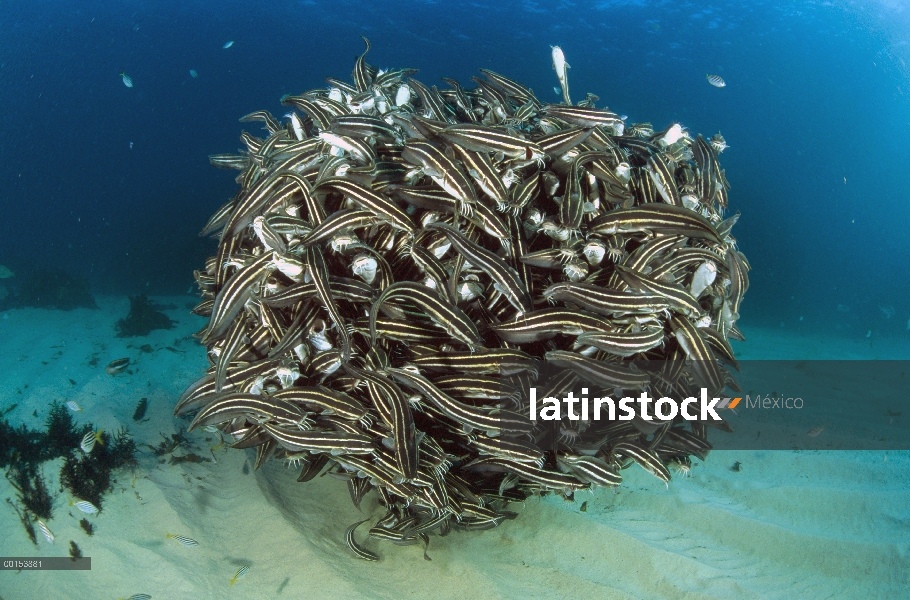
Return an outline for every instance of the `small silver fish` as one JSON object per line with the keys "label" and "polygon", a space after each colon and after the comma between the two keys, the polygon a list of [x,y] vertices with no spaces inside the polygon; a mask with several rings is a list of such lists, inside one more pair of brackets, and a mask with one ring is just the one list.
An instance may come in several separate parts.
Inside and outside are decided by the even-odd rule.
{"label": "small silver fish", "polygon": [[552,46],[551,51],[553,66],[559,81],[564,103],[571,106],[569,92],[569,87],[567,77],[567,69],[571,67],[566,61],[563,51],[560,46]]}
{"label": "small silver fish", "polygon": [[130,76],[126,75],[125,71],[121,71],[119,74],[122,79],[123,82],[126,87],[131,88],[133,87],[133,82]]}
{"label": "small silver fish", "polygon": [[195,547],[199,546],[198,542],[192,539],[185,536],[180,535],[172,534],[166,532],[166,539],[174,539],[182,545],[186,547]]}
{"label": "small silver fish", "polygon": [[719,75],[708,74],[706,77],[707,81],[713,86],[718,88],[722,88],[726,86],[725,82]]}
{"label": "small silver fish", "polygon": [[127,598],[118,598],[118,600],[151,600],[152,596],[147,594],[135,594]]}
{"label": "small silver fish", "polygon": [[306,136],[304,131],[302,122],[297,114],[293,112],[284,115],[291,120],[292,127],[296,138],[300,141],[304,140]]}
{"label": "small silver fish", "polygon": [[233,46],[234,42],[232,39],[231,41],[229,41],[223,45],[223,49],[227,49]]}
{"label": "small silver fish", "polygon": [[66,407],[70,410],[74,412],[81,412],[82,408],[74,401],[70,400],[65,403]]}
{"label": "small silver fish", "polygon": [[233,577],[230,581],[230,586],[232,586],[239,580],[244,577],[247,572],[249,571],[250,567],[249,565],[245,565],[239,568]]}
{"label": "small silver fish", "polygon": [[95,505],[88,501],[82,500],[76,500],[70,499],[69,506],[74,506],[84,513],[93,515],[98,513],[99,509]]}
{"label": "small silver fish", "polygon": [[55,537],[44,522],[40,520],[37,520],[38,527],[41,532],[49,543],[53,544]]}
{"label": "small silver fish", "polygon": [[196,70],[192,69],[189,72],[192,78],[196,78],[198,77],[198,73]]}

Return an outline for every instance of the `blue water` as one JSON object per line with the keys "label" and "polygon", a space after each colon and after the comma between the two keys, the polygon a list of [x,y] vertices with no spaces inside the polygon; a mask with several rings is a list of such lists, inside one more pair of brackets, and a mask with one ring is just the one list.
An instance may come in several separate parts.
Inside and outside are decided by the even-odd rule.
{"label": "blue water", "polygon": [[[208,166],[207,155],[237,150],[240,130],[257,128],[237,118],[259,108],[283,115],[280,97],[322,85],[324,76],[348,78],[365,34],[374,44],[367,61],[381,67],[416,67],[423,82],[442,85],[441,76],[455,77],[468,87],[478,68],[490,68],[531,86],[542,100],[558,101],[548,47],[559,43],[568,58],[573,97],[594,91],[614,111],[662,129],[677,121],[696,133],[722,132],[731,147],[720,158],[731,185],[731,210],[743,212],[735,233],[752,265],[752,285],[742,309],[744,322],[821,329],[841,328],[846,335],[903,333],[909,316],[910,268],[908,166],[910,162],[910,14],[898,2],[826,3],[532,2],[465,3],[359,2],[71,2],[55,1],[3,2],[0,27],[0,262],[18,273],[55,264],[89,279],[97,293],[185,293],[212,244],[196,236],[210,214],[236,191],[232,173]],[[729,84],[722,90],[707,85],[705,73],[719,73]],[[124,69],[136,84],[128,90],[118,75]],[[893,319],[877,307],[894,307]]]}

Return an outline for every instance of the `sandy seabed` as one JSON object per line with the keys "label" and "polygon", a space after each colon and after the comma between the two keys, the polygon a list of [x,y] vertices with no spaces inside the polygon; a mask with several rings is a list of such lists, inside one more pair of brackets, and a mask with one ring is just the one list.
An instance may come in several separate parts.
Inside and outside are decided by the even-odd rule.
{"label": "sandy seabed", "polygon": [[[205,370],[204,351],[190,335],[206,322],[189,314],[193,297],[155,298],[178,325],[142,338],[116,339],[113,325],[129,311],[127,298],[101,297],[99,310],[53,311],[22,309],[0,313],[0,412],[15,403],[8,420],[41,429],[52,400],[75,400],[83,409],[75,419],[112,431],[127,425],[141,448],[138,469],[120,471],[99,515],[91,517],[96,534],[89,538],[77,523],[84,515],[68,505],[68,493],[57,493],[50,527],[57,542],[32,545],[8,503],[0,511],[0,556],[66,556],[71,539],[92,559],[92,571],[24,572],[0,571],[0,599],[114,599],[144,592],[156,599],[258,598],[686,598],[910,598],[910,451],[713,451],[704,463],[696,460],[689,478],[674,477],[668,487],[638,467],[626,469],[622,487],[577,494],[575,503],[551,496],[512,506],[520,516],[491,531],[432,536],[426,562],[422,546],[399,547],[386,542],[363,542],[383,557],[376,564],[354,558],[342,539],[348,524],[382,512],[371,493],[357,512],[343,483],[324,476],[303,485],[277,460],[254,472],[252,451],[216,450],[217,436],[200,430],[189,435],[194,451],[211,462],[171,464],[148,449],[187,423],[171,414],[178,395]],[[886,342],[805,336],[793,331],[755,329],[742,325],[748,341],[735,346],[740,359],[847,359],[910,358],[910,339]],[[134,361],[128,371],[111,377],[103,367],[121,356]],[[42,466],[52,491],[58,491],[60,460]],[[200,545],[189,549],[165,537],[166,531],[194,538]],[[138,400],[149,399],[146,421],[131,420]],[[251,565],[246,576],[231,587],[228,582],[241,565]],[[6,479],[0,479],[2,499],[16,495]]]}

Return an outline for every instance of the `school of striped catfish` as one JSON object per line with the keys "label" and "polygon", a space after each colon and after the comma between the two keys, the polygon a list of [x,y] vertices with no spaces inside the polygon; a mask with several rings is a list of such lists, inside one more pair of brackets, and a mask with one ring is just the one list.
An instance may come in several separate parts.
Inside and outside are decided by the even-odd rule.
{"label": "school of striped catfish", "polygon": [[[658,132],[648,123],[626,124],[625,118],[597,105],[595,94],[571,104],[566,59],[558,46],[552,50],[563,102],[545,104],[526,86],[486,69],[470,89],[449,78],[442,89],[419,82],[414,69],[379,70],[365,61],[370,45],[355,62],[351,82],[327,77],[328,86],[281,99],[290,111],[282,120],[263,110],[243,117],[241,122],[262,124],[265,134],[242,133],[243,152],[210,156],[214,166],[238,170],[239,192],[213,215],[201,234],[218,239],[217,251],[195,275],[203,299],[193,312],[210,320],[198,337],[208,350],[209,370],[181,396],[174,414],[192,416],[191,428],[217,428],[235,447],[256,449],[256,469],[272,457],[299,467],[301,483],[325,473],[346,482],[355,506],[372,490],[384,512],[369,529],[369,538],[428,546],[430,533],[493,528],[516,515],[509,506],[534,494],[557,493],[571,499],[576,491],[622,484],[622,470],[636,463],[667,483],[671,467],[688,474],[692,455],[703,460],[709,451],[708,425],[732,432],[726,422],[531,420],[528,414],[529,389],[541,385],[540,398],[588,381],[612,394],[688,395],[702,386],[714,395],[737,386],[726,367],[738,368],[729,339],[744,339],[736,325],[750,267],[731,233],[739,215],[725,218],[729,185],[717,157],[727,148],[723,136],[693,137],[678,123]],[[356,556],[371,561],[379,557],[353,536],[361,520],[344,537]],[[558,375],[541,382],[542,366]]]}

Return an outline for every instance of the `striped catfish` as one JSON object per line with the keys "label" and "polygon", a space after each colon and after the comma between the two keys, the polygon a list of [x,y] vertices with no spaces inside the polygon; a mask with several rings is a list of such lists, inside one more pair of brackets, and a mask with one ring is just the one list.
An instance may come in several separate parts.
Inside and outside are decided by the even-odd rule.
{"label": "striped catfish", "polygon": [[613,128],[624,125],[622,119],[615,113],[605,110],[586,107],[559,105],[551,105],[544,106],[540,111],[544,114],[562,120],[562,121],[583,127],[589,127],[604,126]]}
{"label": "striped catfish", "polygon": [[240,122],[249,122],[262,121],[270,134],[274,134],[282,129],[281,124],[276,120],[272,114],[264,110],[255,111],[244,116],[239,119]]}
{"label": "striped catfish", "polygon": [[348,367],[350,373],[367,381],[374,399],[379,401],[373,404],[385,403],[388,415],[386,420],[392,426],[396,463],[397,467],[406,480],[410,480],[417,476],[418,454],[416,436],[417,432],[410,406],[398,386],[381,374],[354,368]]}
{"label": "striped catfish", "polygon": [[561,350],[547,351],[544,357],[547,362],[568,369],[583,379],[610,390],[616,389],[629,390],[645,390],[650,383],[650,376],[628,364],[613,363],[588,357],[576,352]]}
{"label": "striped catfish", "polygon": [[268,398],[258,395],[239,393],[220,395],[199,412],[189,426],[188,430],[192,431],[198,427],[223,423],[249,414],[256,415],[261,419],[260,424],[268,420],[285,425],[301,425],[305,418],[305,414],[294,404],[278,398]]}
{"label": "striped catfish", "polygon": [[576,127],[559,131],[543,136],[535,140],[546,155],[555,157],[563,155],[582,143],[590,136],[594,129],[589,127]]}
{"label": "striped catfish", "polygon": [[511,305],[523,313],[531,311],[532,306],[527,289],[517,272],[501,258],[492,252],[472,242],[453,226],[438,222],[427,225],[425,229],[442,232],[447,236],[455,250],[461,254],[471,265],[484,271],[494,282],[495,289],[504,295]]}
{"label": "striped catfish", "polygon": [[471,124],[456,124],[448,127],[437,134],[444,140],[476,152],[499,153],[511,158],[527,161],[538,161],[543,159],[544,153],[538,144],[529,140],[511,134],[503,129]]}
{"label": "striped catfish", "polygon": [[337,117],[332,121],[331,131],[337,134],[360,139],[371,138],[382,141],[395,141],[399,135],[395,128],[379,117],[364,115],[360,115],[345,115]]}
{"label": "striped catfish", "polygon": [[601,235],[606,234],[647,233],[653,232],[669,234],[679,234],[720,244],[724,243],[711,223],[700,215],[684,207],[660,203],[653,203],[637,207],[617,209],[596,217],[589,224],[589,231]]}
{"label": "striped catfish", "polygon": [[250,341],[247,336],[248,330],[246,319],[242,318],[235,319],[229,330],[222,346],[216,362],[215,381],[216,385],[215,392],[221,392],[226,378],[228,366],[239,351],[241,346]]}
{"label": "striped catfish", "polygon": [[[398,319],[379,316],[373,324],[378,338],[414,343],[424,342],[433,343],[441,343],[449,340],[450,336],[435,325],[428,319]],[[369,317],[363,317],[353,321],[352,325],[356,331],[367,336],[371,334]]]}
{"label": "striped catfish", "polygon": [[474,180],[480,189],[495,202],[497,206],[502,206],[508,203],[508,194],[500,176],[494,167],[487,153],[471,151],[456,144],[451,146],[469,174]]}
{"label": "striped catfish", "polygon": [[362,524],[370,520],[371,519],[367,518],[351,525],[345,533],[345,540],[348,546],[357,557],[369,561],[378,561],[379,557],[377,554],[364,548],[354,540],[354,531]]}
{"label": "striped catfish", "polygon": [[514,385],[503,379],[479,375],[455,374],[448,374],[434,377],[433,382],[439,389],[453,396],[475,400],[496,400],[513,399],[518,397],[519,391]]}
{"label": "striped catfish", "polygon": [[526,313],[518,317],[514,320],[490,325],[490,329],[496,333],[500,338],[508,342],[521,344],[550,339],[559,334],[572,335],[579,335],[589,332],[611,332],[615,330],[615,326],[609,321],[602,317],[581,311],[564,308],[545,308]]}
{"label": "striped catfish", "polygon": [[414,230],[414,226],[409,216],[397,205],[381,194],[375,192],[351,180],[341,177],[332,177],[322,181],[314,190],[314,193],[323,193],[327,190],[336,191],[360,206],[379,215],[391,225],[404,231],[409,232]]}
{"label": "striped catfish", "polygon": [[622,484],[622,477],[615,468],[601,459],[590,456],[561,454],[556,457],[557,464],[562,468],[572,473],[591,484],[614,487]]}
{"label": "striped catfish", "polygon": [[292,451],[306,450],[315,453],[328,453],[333,455],[354,454],[371,454],[375,451],[374,440],[368,435],[355,435],[330,431],[323,431],[291,429],[267,423],[260,423],[261,427],[283,447]]}
{"label": "striped catfish", "polygon": [[491,349],[484,353],[462,352],[434,353],[413,358],[411,362],[423,370],[461,373],[466,374],[497,374],[505,376],[528,371],[536,370],[536,362],[531,355],[521,350],[513,349]]}
{"label": "striped catfish", "polygon": [[411,282],[398,282],[386,288],[372,306],[370,312],[370,329],[371,339],[375,342],[377,338],[376,320],[380,309],[390,300],[404,300],[415,304],[421,308],[437,325],[441,327],[454,338],[472,348],[483,347],[475,323],[459,308],[441,299],[440,295],[431,289],[423,285]]}
{"label": "striped catfish", "polygon": [[564,282],[550,285],[543,293],[543,297],[555,301],[562,301],[575,304],[600,315],[609,316],[631,314],[645,314],[658,312],[669,308],[670,303],[660,294],[621,292],[599,286],[580,282]]}
{"label": "striped catfish", "polygon": [[362,421],[367,415],[367,410],[358,400],[342,392],[330,389],[323,386],[294,386],[274,392],[270,397],[277,400],[286,401],[296,405],[301,405],[305,407],[314,407],[320,410],[325,414],[334,414],[351,421]]}
{"label": "striped catfish", "polygon": [[722,393],[726,386],[724,372],[710,348],[701,335],[698,328],[686,317],[675,313],[671,316],[670,325],[675,337],[687,356],[692,362],[691,367],[698,385],[707,389],[709,397]]}
{"label": "striped catfish", "polygon": [[481,454],[531,464],[539,468],[543,467],[545,458],[543,453],[535,444],[525,441],[500,437],[492,438],[477,434],[471,437],[469,445],[473,448],[477,449]]}
{"label": "striped catfish", "polygon": [[261,285],[265,279],[276,267],[272,262],[272,253],[265,252],[258,259],[254,260],[230,277],[223,288],[217,294],[208,326],[202,339],[203,343],[207,343],[225,332],[233,320],[251,298],[258,293]]}
{"label": "striped catfish", "polygon": [[540,105],[531,89],[522,84],[490,70],[481,68],[480,71],[495,85],[511,97],[523,102],[531,102]]}
{"label": "striped catfish", "polygon": [[655,452],[636,442],[628,441],[623,441],[612,446],[612,451],[614,454],[630,458],[640,465],[644,469],[666,483],[670,480],[671,474],[661,459]]}
{"label": "striped catfish", "polygon": [[415,91],[418,95],[424,108],[423,116],[433,119],[438,119],[443,121],[442,126],[448,124],[450,117],[450,112],[435,87],[429,88],[424,84],[413,78],[408,78],[408,86]]}
{"label": "striped catfish", "polygon": [[330,289],[328,271],[323,257],[320,250],[314,246],[309,246],[306,251],[307,269],[311,279],[316,288],[318,297],[326,309],[336,327],[342,343],[342,362],[346,362],[350,358],[351,348],[351,339],[344,320],[341,316]]}
{"label": "striped catfish", "polygon": [[501,432],[502,422],[497,412],[490,412],[456,401],[447,394],[438,389],[432,382],[421,375],[404,369],[390,368],[386,370],[396,379],[408,387],[417,390],[430,402],[449,418],[465,425],[484,432],[491,436],[497,435]]}
{"label": "striped catfish", "polygon": [[516,473],[520,479],[537,484],[547,489],[561,490],[569,493],[590,488],[590,484],[578,482],[575,478],[541,468],[518,461],[499,457],[481,457],[466,465],[465,469],[503,471]]}
{"label": "striped catfish", "polygon": [[577,339],[578,344],[590,345],[616,356],[627,357],[646,352],[663,344],[667,338],[663,327],[647,326],[636,331],[586,332],[581,334]]}
{"label": "striped catfish", "polygon": [[631,289],[647,293],[662,295],[667,301],[671,309],[688,316],[697,317],[703,314],[703,310],[695,298],[684,288],[678,284],[665,282],[645,275],[640,272],[618,264],[616,270]]}
{"label": "striped catfish", "polygon": [[469,216],[477,199],[468,177],[457,164],[434,145],[426,141],[414,140],[409,140],[406,144],[402,153],[402,158],[409,163],[418,167],[444,190],[459,202],[459,213]]}

